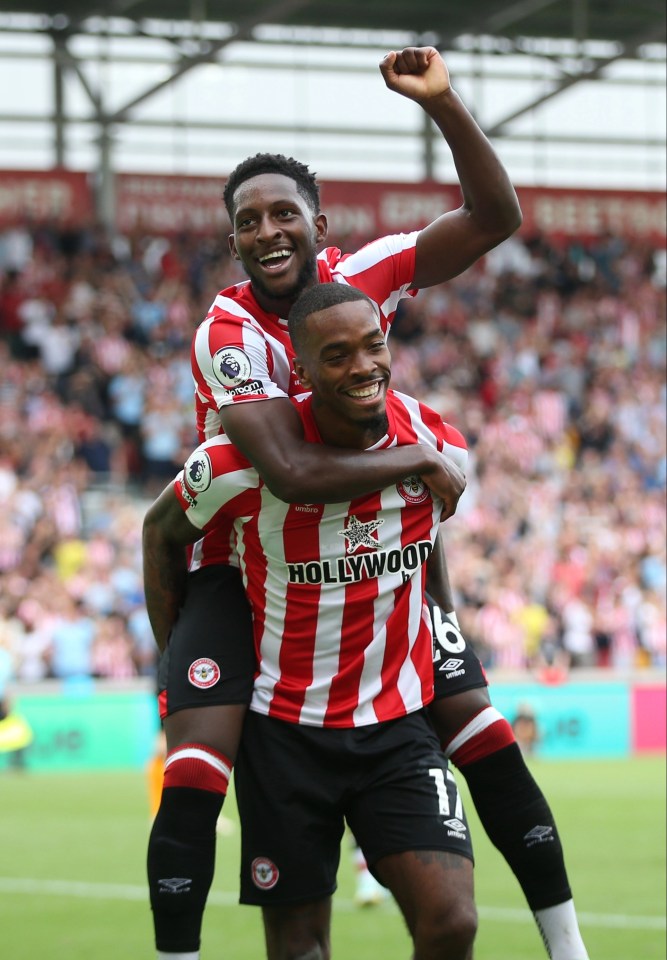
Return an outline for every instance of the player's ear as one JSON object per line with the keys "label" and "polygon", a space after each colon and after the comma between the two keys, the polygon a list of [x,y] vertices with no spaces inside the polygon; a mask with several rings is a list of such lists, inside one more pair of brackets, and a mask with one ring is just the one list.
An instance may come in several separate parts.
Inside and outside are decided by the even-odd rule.
{"label": "player's ear", "polygon": [[306,369],[297,356],[293,362],[293,368],[296,375],[303,387],[308,390],[312,389],[312,383],[309,377]]}
{"label": "player's ear", "polygon": [[328,233],[328,222],[325,214],[321,213],[315,217],[316,239],[317,244],[324,242]]}
{"label": "player's ear", "polygon": [[233,259],[240,260],[240,257],[237,251],[235,242],[235,238],[234,233],[228,234],[228,240],[230,252]]}

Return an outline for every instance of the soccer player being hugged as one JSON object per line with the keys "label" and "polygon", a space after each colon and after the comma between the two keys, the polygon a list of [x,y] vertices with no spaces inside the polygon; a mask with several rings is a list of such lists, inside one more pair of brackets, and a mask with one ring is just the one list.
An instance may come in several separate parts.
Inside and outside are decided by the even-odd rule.
{"label": "soccer player being hugged", "polygon": [[[182,547],[231,522],[243,583],[251,606],[258,671],[235,769],[242,834],[241,901],[263,907],[268,960],[326,960],[330,955],[330,916],[343,832],[349,823],[372,870],[395,897],[413,939],[415,960],[469,960],[476,928],[470,835],[456,785],[424,708],[433,698],[433,645],[430,615],[425,600],[427,565],[443,517],[451,516],[465,486],[466,445],[460,433],[417,400],[389,391],[390,356],[375,304],[360,290],[330,282],[309,287],[289,313],[289,330],[298,358],[294,364],[301,384],[312,393],[291,401],[308,442],[371,451],[416,443],[431,450],[451,478],[451,493],[445,501],[414,475],[382,490],[336,504],[288,504],[273,495],[249,461],[222,434],[203,443],[151,509],[146,523],[157,557],[163,544]],[[190,651],[208,678],[216,672],[206,658],[207,638],[193,638]],[[170,691],[178,702],[188,698],[188,678],[183,674]],[[183,748],[192,761],[197,751]]]}

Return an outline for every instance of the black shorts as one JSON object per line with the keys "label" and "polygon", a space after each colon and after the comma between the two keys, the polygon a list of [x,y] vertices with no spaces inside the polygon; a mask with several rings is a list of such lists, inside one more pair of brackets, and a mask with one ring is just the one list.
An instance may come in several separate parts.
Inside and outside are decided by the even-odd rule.
{"label": "black shorts", "polygon": [[471,689],[488,686],[488,682],[481,662],[459,630],[447,620],[427,593],[426,598],[431,614],[433,634],[434,699],[439,699],[458,694]]}
{"label": "black shorts", "polygon": [[186,599],[160,661],[158,672],[158,690],[161,718],[186,708],[249,703],[251,699],[255,667],[251,613],[238,569],[223,564],[203,568],[189,575]]}
{"label": "black shorts", "polygon": [[458,790],[424,710],[393,721],[350,729],[322,728],[288,723],[249,711],[247,716],[234,777],[242,830],[241,881],[240,903],[264,906],[300,903],[324,898],[335,892],[341,842],[347,820],[371,869],[383,856],[413,850],[445,850],[473,860],[469,831]]}

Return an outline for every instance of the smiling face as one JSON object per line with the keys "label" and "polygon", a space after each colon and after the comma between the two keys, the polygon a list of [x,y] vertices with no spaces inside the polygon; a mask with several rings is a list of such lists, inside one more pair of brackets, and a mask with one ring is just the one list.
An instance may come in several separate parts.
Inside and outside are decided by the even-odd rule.
{"label": "smiling face", "polygon": [[258,301],[264,310],[286,316],[297,295],[317,280],[316,258],[318,246],[326,236],[326,219],[323,214],[317,214],[298,191],[295,180],[280,174],[263,174],[248,179],[239,186],[234,195],[234,233],[229,237],[232,255],[242,262]]}
{"label": "smiling face", "polygon": [[390,379],[391,358],[373,306],[364,299],[335,305],[311,314],[306,321],[305,335],[295,362],[295,370],[304,387],[313,391],[313,409],[322,438],[326,443],[363,449],[375,443],[387,430],[386,395]]}

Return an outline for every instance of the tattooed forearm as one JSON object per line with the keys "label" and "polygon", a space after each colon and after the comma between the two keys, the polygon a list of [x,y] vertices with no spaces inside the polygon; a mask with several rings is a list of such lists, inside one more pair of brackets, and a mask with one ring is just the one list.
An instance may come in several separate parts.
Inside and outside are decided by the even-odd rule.
{"label": "tattooed forearm", "polygon": [[144,585],[146,608],[158,647],[162,652],[166,647],[170,632],[177,618],[185,597],[188,573],[185,546],[201,536],[201,532],[189,523],[172,489],[168,487],[148,510],[144,519],[142,535]]}
{"label": "tattooed forearm", "polygon": [[157,544],[148,537],[148,543],[144,542],[144,585],[146,608],[158,647],[161,652],[165,649],[169,634],[177,618],[185,596],[187,580],[187,567],[184,547],[171,544]]}

